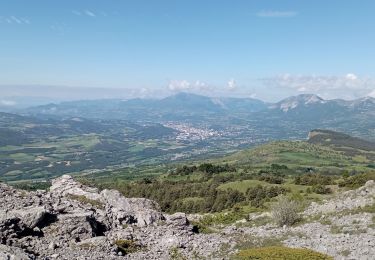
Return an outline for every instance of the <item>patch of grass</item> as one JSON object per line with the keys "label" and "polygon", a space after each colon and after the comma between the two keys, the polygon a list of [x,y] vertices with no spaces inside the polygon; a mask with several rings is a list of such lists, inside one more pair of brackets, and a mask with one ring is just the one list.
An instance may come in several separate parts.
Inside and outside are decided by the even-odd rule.
{"label": "patch of grass", "polygon": [[175,260],[187,260],[187,258],[182,255],[179,251],[178,248],[174,247],[170,249],[169,253],[170,259]]}
{"label": "patch of grass", "polygon": [[235,258],[241,260],[250,260],[254,259],[261,260],[271,260],[269,259],[277,260],[281,260],[285,259],[292,260],[333,260],[333,258],[327,255],[320,253],[314,251],[309,249],[294,248],[290,248],[286,247],[277,246],[275,247],[267,247],[248,249],[240,251]]}
{"label": "patch of grass", "polygon": [[249,188],[253,188],[259,186],[257,185],[269,186],[273,186],[273,184],[270,184],[264,181],[254,180],[239,180],[241,181],[228,182],[219,186],[218,189],[225,190],[229,189],[236,190],[243,193],[247,193],[246,192]]}
{"label": "patch of grass", "polygon": [[341,255],[346,257],[350,255],[351,251],[349,250],[344,250],[340,252],[340,256]]}
{"label": "patch of grass", "polygon": [[269,216],[263,216],[253,219],[247,220],[247,222],[243,223],[237,223],[236,226],[239,227],[248,227],[248,226],[252,227],[256,227],[263,226],[272,222],[272,218]]}
{"label": "patch of grass", "polygon": [[359,228],[349,230],[345,230],[345,227],[343,226],[332,225],[330,231],[333,234],[337,234],[341,233],[345,234],[356,235],[364,233],[367,233],[367,230],[365,229],[357,229]]}
{"label": "patch of grass", "polygon": [[215,232],[214,230],[207,225],[202,223],[198,221],[191,221],[191,225],[193,226],[193,232],[195,233],[210,234]]}
{"label": "patch of grass", "polygon": [[94,207],[96,207],[100,209],[104,209],[104,204],[101,202],[97,200],[94,200],[90,199],[83,195],[77,195],[69,194],[67,197],[71,199],[75,200],[84,204],[88,204]]}
{"label": "patch of grass", "polygon": [[343,233],[343,228],[342,226],[332,225],[330,229],[330,231],[332,234],[336,234]]}
{"label": "patch of grass", "polygon": [[286,238],[287,240],[288,235],[267,237],[262,237],[250,235],[245,235],[237,238],[236,244],[236,248],[240,250],[243,250],[253,248],[268,247],[279,246],[283,246],[282,240],[283,242]]}
{"label": "patch of grass", "polygon": [[360,207],[350,210],[346,210],[340,213],[342,214],[339,215],[346,215],[350,214],[354,215],[355,214],[366,213],[370,213],[374,214],[375,212],[375,202],[374,204],[363,206],[365,207]]}
{"label": "patch of grass", "polygon": [[328,219],[321,219],[319,222],[323,225],[332,225],[332,221]]}
{"label": "patch of grass", "polygon": [[244,219],[248,216],[247,215],[241,211],[238,212],[234,211],[232,212],[228,212],[212,214],[204,215],[198,222],[206,226],[221,225],[226,225],[231,224],[239,220]]}
{"label": "patch of grass", "polygon": [[141,249],[141,246],[137,244],[136,243],[135,241],[131,240],[124,240],[120,239],[122,240],[117,240],[113,243],[119,248],[117,249],[125,255],[136,252],[137,251]]}

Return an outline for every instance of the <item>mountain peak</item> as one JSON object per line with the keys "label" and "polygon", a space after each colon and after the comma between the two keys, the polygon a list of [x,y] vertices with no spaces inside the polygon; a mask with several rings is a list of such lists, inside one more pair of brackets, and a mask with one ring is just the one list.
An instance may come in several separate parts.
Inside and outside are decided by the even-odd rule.
{"label": "mountain peak", "polygon": [[307,106],[307,105],[323,103],[325,102],[322,98],[317,95],[313,94],[299,94],[301,95],[293,96],[289,97],[277,103],[272,107],[270,108],[278,109],[282,110],[284,112],[288,112],[288,111],[296,108],[302,106]]}

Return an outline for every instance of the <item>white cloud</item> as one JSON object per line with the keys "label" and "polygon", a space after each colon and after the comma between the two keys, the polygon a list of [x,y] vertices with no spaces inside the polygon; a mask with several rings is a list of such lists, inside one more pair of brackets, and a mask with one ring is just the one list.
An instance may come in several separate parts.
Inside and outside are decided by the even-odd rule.
{"label": "white cloud", "polygon": [[94,11],[87,9],[83,9],[85,10],[72,10],[71,13],[77,16],[85,16],[94,18],[95,17],[107,17],[108,15],[108,13],[101,11]]}
{"label": "white cloud", "polygon": [[230,79],[227,83],[227,88],[230,90],[235,90],[237,87],[236,81],[234,79]]}
{"label": "white cloud", "polygon": [[367,95],[367,96],[375,98],[375,88],[374,90]]}
{"label": "white cloud", "polygon": [[14,16],[9,17],[15,22],[18,24],[22,24],[23,22],[21,20]]}
{"label": "white cloud", "polygon": [[31,24],[30,20],[26,18],[22,17],[18,17],[13,15],[12,16],[6,17],[0,17],[0,22],[4,22],[10,24],[26,25]]}
{"label": "white cloud", "polygon": [[26,24],[30,24],[30,21],[29,20],[25,18],[21,18],[22,21]]}
{"label": "white cloud", "polygon": [[299,14],[295,11],[279,11],[272,10],[268,11],[261,11],[256,14],[258,17],[265,18],[288,18],[297,16]]}
{"label": "white cloud", "polygon": [[171,80],[168,85],[168,89],[172,91],[178,91],[189,90],[191,87],[191,83],[186,80]]}
{"label": "white cloud", "polygon": [[185,80],[171,80],[168,85],[168,89],[171,91],[177,92],[180,91],[186,91],[199,93],[203,92],[212,91],[213,89],[213,87],[208,85],[204,82],[199,80],[192,82]]}
{"label": "white cloud", "polygon": [[84,10],[84,13],[88,16],[92,17],[96,17],[96,14],[89,10]]}
{"label": "white cloud", "polygon": [[347,79],[350,80],[357,80],[358,78],[355,74],[351,73],[348,73],[346,76]]}
{"label": "white cloud", "polygon": [[321,76],[313,75],[309,76],[303,75],[294,75],[286,74],[274,77],[262,79],[263,83],[267,86],[292,90],[299,92],[312,93],[320,95],[326,98],[340,98],[351,99],[366,96],[367,94],[375,89],[375,79],[364,77],[360,77],[353,73],[349,73],[342,76]]}
{"label": "white cloud", "polygon": [[7,100],[0,100],[0,105],[7,106],[15,106],[17,103],[15,101]]}

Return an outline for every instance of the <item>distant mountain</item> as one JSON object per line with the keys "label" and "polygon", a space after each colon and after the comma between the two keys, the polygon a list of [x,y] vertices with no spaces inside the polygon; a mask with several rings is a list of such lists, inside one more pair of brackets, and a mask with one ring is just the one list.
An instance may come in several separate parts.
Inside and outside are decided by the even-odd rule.
{"label": "distant mountain", "polygon": [[270,106],[269,108],[272,109],[278,109],[284,112],[290,112],[295,109],[299,109],[302,107],[311,107],[315,105],[322,104],[326,103],[326,101],[319,97],[319,96],[311,94],[301,94],[301,95],[289,97],[277,103]]}
{"label": "distant mountain", "polygon": [[245,129],[249,130],[245,134],[257,132],[264,140],[275,139],[298,139],[304,137],[303,133],[307,132],[311,129],[321,128],[345,132],[368,139],[375,140],[374,130],[375,126],[375,99],[368,97],[349,101],[337,99],[333,100],[325,100],[316,95],[306,94],[290,97],[273,104],[268,104],[259,100],[247,98],[215,98],[187,93],[180,93],[163,99],[99,100],[65,102],[58,104],[52,104],[34,107],[23,110],[24,114],[46,118],[64,117],[62,118],[80,117],[92,119],[119,120],[126,120],[136,122],[143,122],[164,123],[169,121],[182,122],[187,122],[195,124],[203,124],[216,130],[230,129],[239,133]]}
{"label": "distant mountain", "polygon": [[342,100],[338,99],[330,100],[325,100],[320,97],[316,95],[310,94],[301,94],[301,95],[289,97],[275,104],[270,105],[269,108],[272,111],[280,111],[287,114],[300,114],[303,112],[308,112],[312,113],[321,112],[325,110],[324,112],[331,114],[335,113],[358,112],[366,112],[375,113],[375,98],[369,97],[362,98],[350,101]]}
{"label": "distant mountain", "polygon": [[200,117],[204,118],[206,114],[225,114],[234,115],[238,113],[251,113],[266,109],[266,105],[263,101],[247,98],[213,98],[184,92],[162,99],[142,99],[120,100],[104,100],[82,101],[65,102],[58,104],[50,104],[42,106],[32,107],[24,111],[25,113],[35,115],[64,116],[79,116],[91,118],[103,118],[141,120],[148,120],[163,119],[167,120],[196,118]]}

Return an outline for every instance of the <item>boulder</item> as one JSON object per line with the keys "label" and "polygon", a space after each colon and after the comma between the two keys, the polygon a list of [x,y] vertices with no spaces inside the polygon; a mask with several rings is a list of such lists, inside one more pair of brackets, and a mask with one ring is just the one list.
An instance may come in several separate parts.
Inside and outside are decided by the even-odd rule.
{"label": "boulder", "polygon": [[105,202],[106,206],[107,215],[112,219],[112,223],[115,225],[135,224],[138,226],[144,226],[152,224],[164,218],[160,211],[158,204],[154,201],[142,198],[126,198],[119,193],[118,191],[114,190],[109,190],[105,189],[100,194],[103,202]]}
{"label": "boulder", "polygon": [[18,248],[9,246],[3,245],[0,244],[0,259],[9,260],[32,260],[36,259],[36,257],[32,255],[26,253],[22,250]]}
{"label": "boulder", "polygon": [[50,194],[53,196],[57,197],[61,197],[69,195],[84,196],[89,199],[94,200],[100,200],[100,196],[97,188],[90,187],[80,184],[82,183],[77,182],[69,175],[64,175],[60,177],[53,180],[52,181],[52,185],[50,188]]}
{"label": "boulder", "polygon": [[178,212],[171,215],[167,215],[166,218],[167,223],[168,223],[176,227],[185,227],[190,224],[185,213],[182,213]]}

